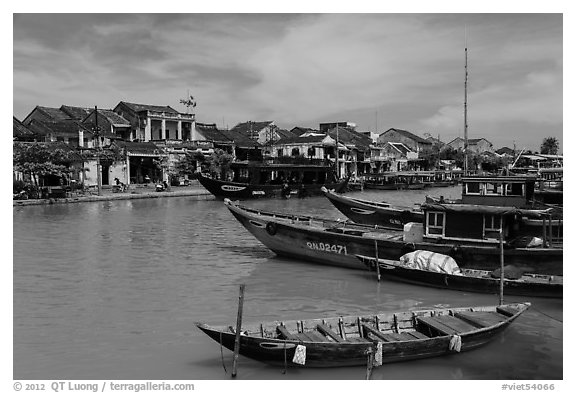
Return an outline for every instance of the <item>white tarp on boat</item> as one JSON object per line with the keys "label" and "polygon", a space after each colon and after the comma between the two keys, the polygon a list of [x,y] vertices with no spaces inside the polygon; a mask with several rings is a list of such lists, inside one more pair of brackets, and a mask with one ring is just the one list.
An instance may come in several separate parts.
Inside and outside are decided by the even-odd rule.
{"label": "white tarp on boat", "polygon": [[409,268],[435,272],[462,275],[460,269],[456,262],[452,257],[442,254],[424,250],[417,250],[403,255],[400,259],[400,265]]}

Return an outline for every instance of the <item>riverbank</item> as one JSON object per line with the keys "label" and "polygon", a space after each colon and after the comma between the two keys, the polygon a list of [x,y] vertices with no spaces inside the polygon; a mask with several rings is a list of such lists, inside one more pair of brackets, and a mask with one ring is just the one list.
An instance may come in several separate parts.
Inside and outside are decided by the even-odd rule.
{"label": "riverbank", "polygon": [[125,192],[113,192],[111,188],[102,188],[100,195],[90,194],[72,194],[65,198],[32,199],[26,200],[13,200],[13,206],[45,205],[50,204],[83,203],[81,202],[96,202],[114,200],[139,199],[152,198],[181,197],[193,197],[194,199],[211,200],[216,198],[211,194],[202,186],[198,182],[194,182],[188,186],[171,187],[166,191],[158,192],[152,187],[139,186]]}

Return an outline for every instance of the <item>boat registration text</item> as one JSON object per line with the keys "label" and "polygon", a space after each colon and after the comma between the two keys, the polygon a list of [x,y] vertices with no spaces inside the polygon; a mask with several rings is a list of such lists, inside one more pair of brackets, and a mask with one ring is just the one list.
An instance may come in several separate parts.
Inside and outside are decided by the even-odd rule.
{"label": "boat registration text", "polygon": [[330,243],[307,242],[306,244],[308,248],[313,249],[311,250],[316,250],[334,253],[341,254],[346,254],[347,256],[347,250],[346,246],[330,244]]}

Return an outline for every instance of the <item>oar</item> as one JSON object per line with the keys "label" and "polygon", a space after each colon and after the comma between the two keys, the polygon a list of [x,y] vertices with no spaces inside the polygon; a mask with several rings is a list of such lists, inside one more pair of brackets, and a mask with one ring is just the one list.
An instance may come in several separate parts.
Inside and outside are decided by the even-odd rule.
{"label": "oar", "polygon": [[234,351],[233,362],[232,377],[236,377],[237,371],[237,364],[240,346],[240,338],[242,319],[243,305],[245,284],[240,284],[238,312],[237,317],[236,332]]}

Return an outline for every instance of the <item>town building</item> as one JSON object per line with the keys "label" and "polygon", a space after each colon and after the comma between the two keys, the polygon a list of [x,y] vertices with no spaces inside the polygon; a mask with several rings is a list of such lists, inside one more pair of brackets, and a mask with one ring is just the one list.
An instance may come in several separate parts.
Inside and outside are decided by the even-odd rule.
{"label": "town building", "polygon": [[383,145],[389,142],[396,142],[401,143],[408,147],[411,151],[415,152],[420,155],[430,152],[432,148],[433,144],[432,142],[412,133],[408,131],[395,128],[391,128],[382,133],[378,138],[377,143]]}
{"label": "town building", "polygon": [[[472,153],[481,154],[487,152],[494,152],[493,146],[491,142],[484,138],[478,138],[476,139],[468,139],[468,146],[467,150]],[[457,137],[447,144],[447,146],[455,150],[464,150],[465,141],[466,140],[460,137]]]}

